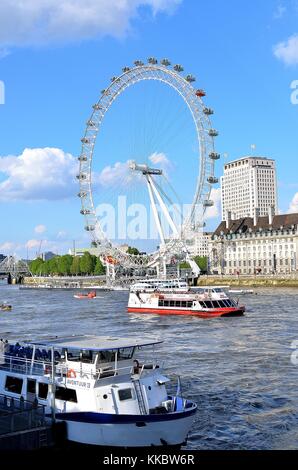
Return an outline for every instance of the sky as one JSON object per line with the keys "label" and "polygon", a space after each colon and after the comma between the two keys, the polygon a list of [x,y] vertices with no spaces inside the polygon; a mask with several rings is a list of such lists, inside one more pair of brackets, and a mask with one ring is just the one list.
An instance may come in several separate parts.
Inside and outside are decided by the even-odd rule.
{"label": "sky", "polygon": [[[215,0],[208,2],[201,0],[58,0],[2,0],[0,4],[0,212],[1,218],[0,253],[34,257],[37,252],[51,250],[60,254],[67,252],[75,240],[77,246],[89,246],[90,240],[80,213],[79,189],[75,176],[78,171],[77,158],[81,151],[81,141],[92,107],[112,77],[120,74],[123,66],[132,66],[136,59],[147,61],[148,57],[169,58],[173,64],[182,64],[186,73],[196,76],[195,86],[206,91],[205,103],[214,109],[212,124],[219,132],[215,148],[223,157],[216,165],[216,175],[221,176],[225,162],[250,154],[252,145],[256,145],[253,154],[274,158],[277,164],[279,213],[298,212],[297,148],[298,99],[298,0]],[[114,203],[118,195],[127,194],[130,202],[148,204],[147,189],[136,181],[125,185],[124,163],[133,159],[163,167],[170,183],[182,202],[189,203],[194,192],[198,165],[195,129],[187,108],[178,96],[162,84],[143,83],[131,88],[117,99],[105,118],[97,140],[93,166],[95,204]],[[207,215],[207,228],[214,229],[220,219],[220,193],[217,185],[212,196],[216,204]]]}

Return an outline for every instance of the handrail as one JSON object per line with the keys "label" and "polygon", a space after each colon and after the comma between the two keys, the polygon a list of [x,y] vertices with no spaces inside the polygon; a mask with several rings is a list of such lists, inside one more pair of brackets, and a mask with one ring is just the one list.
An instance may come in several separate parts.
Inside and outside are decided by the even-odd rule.
{"label": "handrail", "polygon": [[[145,363],[140,366],[136,372],[137,367],[133,364],[125,367],[118,367],[113,364],[102,367],[98,366],[92,370],[84,370],[82,361],[70,363],[70,361],[66,362],[56,360],[54,366],[54,377],[58,377],[68,379],[72,378],[74,379],[78,378],[82,379],[95,380],[120,375],[124,373],[141,376],[148,370],[154,370],[159,367],[157,363],[153,362],[151,364]],[[0,354],[0,369],[16,373],[28,375],[51,376],[52,374],[52,363],[51,361],[32,359],[6,354]]]}

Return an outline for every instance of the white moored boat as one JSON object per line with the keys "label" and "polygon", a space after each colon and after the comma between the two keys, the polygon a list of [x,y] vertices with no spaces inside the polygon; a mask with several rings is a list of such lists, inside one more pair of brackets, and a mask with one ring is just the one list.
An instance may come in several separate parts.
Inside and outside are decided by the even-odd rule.
{"label": "white moored boat", "polygon": [[240,305],[227,294],[224,287],[208,286],[192,288],[182,289],[174,289],[159,287],[154,289],[145,287],[142,289],[136,285],[132,285],[128,302],[128,312],[133,313],[155,314],[166,315],[191,315],[203,318],[208,318],[226,316],[242,316],[245,310],[244,306]]}
{"label": "white moored boat", "polygon": [[176,396],[169,396],[165,386],[169,380],[155,362],[147,363],[135,358],[135,354],[140,348],[152,346],[161,342],[156,340],[147,341],[134,338],[123,339],[107,337],[85,336],[73,336],[67,338],[12,344],[7,344],[4,351],[0,355],[0,393],[10,397],[23,398],[30,401],[37,401],[45,407],[46,416],[55,415],[55,420],[66,422],[68,440],[83,444],[121,447],[160,446],[164,445],[179,446],[186,441],[197,407],[195,403],[181,397],[178,386]]}

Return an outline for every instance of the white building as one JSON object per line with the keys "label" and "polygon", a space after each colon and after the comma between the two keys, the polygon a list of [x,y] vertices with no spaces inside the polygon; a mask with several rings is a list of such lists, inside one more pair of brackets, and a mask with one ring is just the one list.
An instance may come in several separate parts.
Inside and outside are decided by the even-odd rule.
{"label": "white building", "polygon": [[210,232],[199,232],[190,238],[186,240],[187,248],[191,256],[202,256],[200,257],[208,256],[210,252],[210,244],[212,237],[212,233]]}
{"label": "white building", "polygon": [[235,219],[245,217],[253,217],[255,208],[259,208],[259,215],[264,216],[268,214],[268,208],[273,206],[275,215],[278,213],[277,206],[277,189],[275,161],[264,157],[255,157],[247,156],[224,165],[224,174],[221,178],[221,193],[222,215],[222,220],[226,220],[227,212],[230,211]]}
{"label": "white building", "polygon": [[298,270],[298,214],[273,215],[273,207],[268,215],[263,217],[258,217],[258,212],[256,209],[254,218],[242,218],[233,220],[229,217],[218,226],[212,237],[212,247],[210,261],[210,269],[211,273],[225,274],[270,274],[275,273],[280,274],[293,273]]}

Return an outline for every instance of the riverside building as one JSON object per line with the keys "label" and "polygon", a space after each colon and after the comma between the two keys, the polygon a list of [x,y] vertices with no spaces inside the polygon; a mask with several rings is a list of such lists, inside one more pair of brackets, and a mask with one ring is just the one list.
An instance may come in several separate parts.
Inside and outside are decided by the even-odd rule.
{"label": "riverside building", "polygon": [[245,217],[254,217],[254,210],[258,207],[260,216],[266,216],[268,212],[268,207],[273,207],[275,215],[277,212],[277,190],[275,161],[264,157],[255,157],[247,156],[224,165],[224,174],[221,178],[221,193],[222,215],[222,220],[226,220],[227,211],[231,211],[234,219],[239,219]]}
{"label": "riverside building", "polygon": [[270,207],[268,215],[264,216],[259,216],[259,210],[256,208],[254,212],[254,217],[245,217],[232,219],[231,212],[227,213],[226,221],[222,221],[212,235],[210,259],[210,272],[215,273],[232,275],[235,274],[288,274],[296,272],[298,268],[298,213],[279,215],[274,215],[274,208]]}

